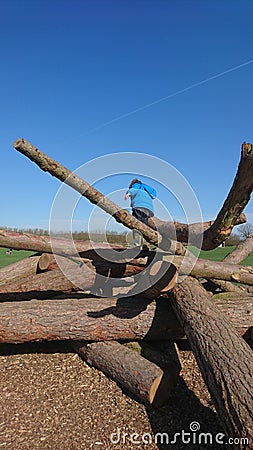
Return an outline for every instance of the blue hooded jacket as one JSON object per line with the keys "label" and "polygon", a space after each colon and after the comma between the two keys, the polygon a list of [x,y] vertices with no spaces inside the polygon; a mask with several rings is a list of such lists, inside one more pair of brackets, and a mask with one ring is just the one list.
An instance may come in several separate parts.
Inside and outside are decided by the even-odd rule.
{"label": "blue hooded jacket", "polygon": [[141,208],[145,208],[149,209],[152,213],[154,213],[154,209],[152,200],[156,197],[156,193],[155,189],[150,186],[146,185],[147,184],[136,182],[127,192],[127,194],[130,194],[131,202],[131,207],[136,209]]}

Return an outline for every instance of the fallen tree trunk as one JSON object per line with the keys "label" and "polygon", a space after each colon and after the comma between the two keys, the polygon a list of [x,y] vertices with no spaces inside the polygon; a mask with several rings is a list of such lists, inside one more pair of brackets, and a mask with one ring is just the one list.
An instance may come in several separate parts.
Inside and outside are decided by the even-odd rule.
{"label": "fallen tree trunk", "polygon": [[102,298],[86,298],[82,295],[75,294],[67,298],[47,300],[31,300],[27,302],[8,302],[1,304],[0,343],[16,343],[47,340],[88,340],[92,341],[125,339],[129,340],[142,339],[153,340],[169,338],[177,339],[183,336],[184,332],[180,327],[170,306],[166,300],[151,302],[142,298],[112,299]]}
{"label": "fallen tree trunk", "polygon": [[[0,342],[27,342],[35,340],[74,339],[83,339],[91,341],[127,339],[125,340],[142,339],[154,340],[166,338],[178,339],[184,336],[184,332],[175,317],[170,305],[166,304],[167,300],[162,298],[152,303],[140,297],[115,299],[98,298],[88,297],[79,293],[68,294],[62,293],[52,300],[47,300],[46,293],[54,297],[57,293],[54,287],[54,291],[28,291],[27,298],[34,298],[28,302],[18,302],[25,297],[26,293],[8,293],[0,295],[1,306]],[[250,328],[252,314],[251,303],[247,303],[244,309],[242,305],[230,314],[230,318],[239,333],[246,332],[246,327]],[[226,301],[219,300],[216,309],[218,314],[219,308],[226,314]],[[42,301],[35,299],[39,297],[46,299]],[[215,300],[211,300],[215,306]]]}
{"label": "fallen tree trunk", "polygon": [[[71,347],[91,365],[97,368],[113,379],[121,386],[134,394],[141,401],[149,405],[160,406],[166,402],[170,396],[178,378],[180,370],[180,364],[176,365],[173,359],[167,358],[167,364],[162,368],[158,365],[142,356],[135,351],[114,341],[102,342],[90,343],[80,342],[72,343]],[[157,351],[152,350],[156,355],[157,360],[162,358],[161,354],[159,355]]]}
{"label": "fallen tree trunk", "polygon": [[[110,250],[110,255],[113,254],[117,255],[117,250],[125,250],[125,248],[121,246],[110,246],[109,244],[78,240],[67,239],[63,239],[55,237],[51,238],[50,236],[40,236],[26,232],[15,232],[4,230],[0,230],[0,247],[16,249],[17,250],[27,250],[44,253],[55,253],[59,255],[75,256],[79,253],[91,252],[94,256],[95,251],[99,249]],[[53,239],[53,250],[51,243]]]}
{"label": "fallen tree trunk", "polygon": [[253,448],[253,403],[252,382],[253,366],[252,351],[248,345],[239,335],[229,321],[217,308],[198,281],[189,277],[181,283],[175,286],[170,296],[172,306],[190,342],[193,351],[217,411],[223,424],[227,437],[242,437],[248,439],[249,444],[244,446],[233,445],[233,448]]}
{"label": "fallen tree trunk", "polygon": [[0,288],[7,282],[9,284],[14,283],[23,278],[32,275],[36,274],[41,257],[40,255],[34,255],[7,266],[0,269]]}

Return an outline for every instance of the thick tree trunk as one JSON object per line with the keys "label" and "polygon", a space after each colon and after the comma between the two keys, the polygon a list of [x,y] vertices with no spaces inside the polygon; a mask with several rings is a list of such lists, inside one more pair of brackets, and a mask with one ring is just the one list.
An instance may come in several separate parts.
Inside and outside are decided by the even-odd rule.
{"label": "thick tree trunk", "polygon": [[0,288],[8,282],[8,284],[14,283],[23,278],[32,275],[36,274],[38,267],[39,262],[41,257],[38,255],[34,255],[12,264],[0,269]]}
{"label": "thick tree trunk", "polygon": [[[197,361],[214,403],[228,437],[242,437],[249,440],[248,446],[239,446],[243,448],[253,448],[253,401],[252,384],[253,366],[252,351],[248,345],[239,335],[229,321],[218,309],[208,296],[198,281],[189,277],[180,284],[175,286],[171,293],[171,303],[188,338]],[[233,448],[240,448],[236,444]]]}
{"label": "thick tree trunk", "polygon": [[77,340],[88,340],[92,341],[125,339],[129,340],[142,339],[153,340],[169,338],[177,339],[185,335],[166,299],[152,303],[142,298],[112,299],[108,298],[86,298],[82,295],[75,294],[68,298],[47,300],[31,300],[27,302],[8,302],[1,304],[0,343],[17,343],[33,341],[68,339]]}
{"label": "thick tree trunk", "polygon": [[[102,371],[117,382],[121,386],[134,394],[138,399],[147,404],[156,406],[160,406],[166,402],[170,396],[178,378],[180,370],[180,364],[176,365],[173,359],[167,360],[166,366],[162,368],[158,365],[142,356],[135,351],[114,341],[104,342],[89,343],[81,342],[73,343],[72,346],[88,363]],[[153,350],[153,355],[155,352],[158,359],[163,357]]]}

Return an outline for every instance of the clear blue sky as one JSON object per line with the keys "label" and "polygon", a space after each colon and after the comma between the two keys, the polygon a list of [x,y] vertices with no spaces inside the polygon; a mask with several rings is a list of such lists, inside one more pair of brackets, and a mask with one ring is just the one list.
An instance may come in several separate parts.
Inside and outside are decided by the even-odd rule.
{"label": "clear blue sky", "polygon": [[[0,0],[0,42],[1,176],[1,226],[47,228],[52,204],[60,183],[13,149],[12,142],[19,137],[23,137],[72,170],[95,158],[117,152],[140,152],[160,158],[177,168],[191,185],[199,201],[204,219],[214,218],[221,207],[231,185],[239,162],[242,141],[253,142],[253,53],[253,0],[121,0]],[[132,177],[124,175],[109,178],[96,185],[106,194],[118,189],[124,191]],[[76,211],[76,228],[85,229],[91,208],[87,200],[82,199]],[[156,182],[159,197],[175,220],[182,219],[180,213]],[[249,221],[253,221],[252,201],[246,209]],[[133,154],[132,169],[135,174],[135,159]],[[154,172],[154,179],[159,181],[159,174]]]}

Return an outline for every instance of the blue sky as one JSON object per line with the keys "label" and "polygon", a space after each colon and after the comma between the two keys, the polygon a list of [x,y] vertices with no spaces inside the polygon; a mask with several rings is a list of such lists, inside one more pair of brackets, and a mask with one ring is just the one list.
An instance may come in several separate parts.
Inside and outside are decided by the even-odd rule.
{"label": "blue sky", "polygon": [[[253,102],[253,31],[252,24],[253,0],[167,0],[100,1],[96,0],[0,0],[1,28],[0,64],[1,156],[1,181],[2,203],[0,225],[21,228],[48,228],[51,207],[60,185],[59,181],[42,171],[12,147],[13,141],[20,137],[27,139],[40,149],[72,170],[84,165],[95,158],[114,153],[132,152],[132,173],[109,175],[113,170],[108,159],[103,168],[103,179],[96,178],[93,167],[92,179],[97,180],[96,187],[115,199],[115,192],[123,193],[116,200],[124,207],[123,194],[135,172],[140,173],[135,161],[135,153],[142,153],[146,164],[145,154],[158,158],[175,167],[189,183],[198,199],[204,220],[215,218],[230,188],[239,162],[242,141],[253,142],[252,106]],[[153,183],[158,191],[158,198],[173,219],[184,220],[183,214],[173,196],[161,184],[159,171],[143,179]],[[92,209],[87,200],[82,198],[74,212],[74,228],[85,229]],[[253,221],[252,200],[246,209],[249,221]],[[194,213],[187,219],[193,221],[198,218]],[[170,190],[170,178],[166,184]]]}

